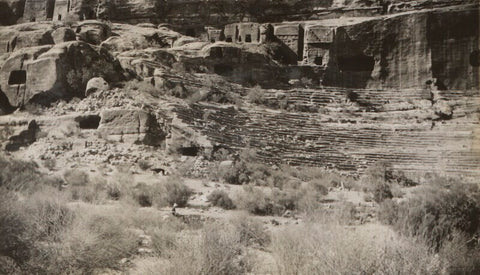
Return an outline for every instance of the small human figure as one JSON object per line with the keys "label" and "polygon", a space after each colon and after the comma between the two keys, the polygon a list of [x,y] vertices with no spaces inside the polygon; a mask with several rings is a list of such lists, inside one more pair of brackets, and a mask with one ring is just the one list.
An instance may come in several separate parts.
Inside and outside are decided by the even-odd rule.
{"label": "small human figure", "polygon": [[178,207],[177,203],[174,203],[171,212],[172,210],[172,215],[175,216],[176,216],[176,207]]}

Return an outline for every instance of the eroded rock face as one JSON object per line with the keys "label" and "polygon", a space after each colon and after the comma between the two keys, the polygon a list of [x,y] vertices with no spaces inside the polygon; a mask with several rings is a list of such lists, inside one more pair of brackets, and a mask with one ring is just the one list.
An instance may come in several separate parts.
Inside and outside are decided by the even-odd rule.
{"label": "eroded rock face", "polygon": [[58,99],[68,99],[75,96],[82,97],[88,80],[95,76],[104,76],[107,81],[117,81],[122,77],[121,69],[110,55],[105,52],[98,52],[88,44],[76,41],[74,42],[67,42],[52,46],[35,47],[16,52],[10,56],[0,70],[0,87],[8,99],[10,105],[14,107],[18,107],[30,102],[45,104]]}
{"label": "eroded rock face", "polygon": [[161,130],[155,118],[155,116],[148,112],[138,109],[125,110],[119,109],[113,110],[104,110],[101,114],[101,120],[98,130],[105,138],[130,143],[137,143],[156,146],[161,144],[164,141],[165,135]]}
{"label": "eroded rock face", "polygon": [[76,36],[74,31],[71,29],[67,27],[61,27],[52,32],[52,37],[55,44],[57,44],[65,42],[74,41],[76,40]]}
{"label": "eroded rock face", "polygon": [[[175,43],[185,37],[181,34],[164,27],[154,28],[140,24],[139,25],[113,24],[112,30],[118,36],[112,36],[102,43],[101,46],[107,49],[113,53],[123,52],[133,50],[143,50],[151,47],[160,48],[169,48],[175,45]],[[192,38],[188,38],[190,42],[198,41],[198,39]]]}
{"label": "eroded rock face", "polygon": [[374,18],[358,23],[342,25],[333,29],[333,37],[329,53],[326,75],[323,83],[327,85],[362,88],[417,88],[424,87],[426,82],[434,78],[439,84],[439,89],[470,89],[479,87],[479,73],[478,66],[470,65],[470,55],[479,48],[478,6],[464,6],[459,8],[447,8],[430,11],[402,14],[380,18]]}
{"label": "eroded rock face", "polygon": [[79,24],[76,29],[76,33],[78,37],[78,40],[83,41],[87,43],[95,45],[99,45],[108,38],[110,37],[111,31],[110,27],[106,24],[99,21],[90,20],[88,21],[84,21]]}
{"label": "eroded rock face", "polygon": [[51,24],[45,23],[27,23],[18,25],[6,27],[0,27],[0,54],[10,53],[23,48],[33,47],[45,45],[50,45],[54,44],[52,33],[53,29]]}

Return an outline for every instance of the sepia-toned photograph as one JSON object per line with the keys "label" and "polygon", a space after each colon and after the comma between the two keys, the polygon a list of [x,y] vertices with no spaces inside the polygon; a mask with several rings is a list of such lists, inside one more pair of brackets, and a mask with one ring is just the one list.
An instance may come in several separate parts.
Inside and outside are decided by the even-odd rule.
{"label": "sepia-toned photograph", "polygon": [[0,275],[400,275],[480,275],[480,0],[0,0]]}

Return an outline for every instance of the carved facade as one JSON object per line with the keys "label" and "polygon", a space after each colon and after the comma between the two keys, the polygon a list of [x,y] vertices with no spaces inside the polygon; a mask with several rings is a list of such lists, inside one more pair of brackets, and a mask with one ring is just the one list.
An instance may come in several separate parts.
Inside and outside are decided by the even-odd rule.
{"label": "carved facade", "polygon": [[23,16],[23,20],[31,22],[42,21],[60,21],[65,19],[71,9],[71,0],[26,0],[25,3]]}

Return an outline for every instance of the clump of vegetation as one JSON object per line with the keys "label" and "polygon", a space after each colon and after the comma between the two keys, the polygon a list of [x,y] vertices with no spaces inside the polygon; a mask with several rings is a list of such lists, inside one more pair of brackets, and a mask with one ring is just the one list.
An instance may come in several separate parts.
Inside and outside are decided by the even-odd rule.
{"label": "clump of vegetation", "polygon": [[405,177],[403,173],[397,172],[391,169],[391,167],[388,163],[382,162],[378,162],[368,168],[367,168],[361,180],[363,187],[363,191],[370,195],[375,202],[380,203],[387,199],[391,199],[395,197],[400,197],[404,194],[400,190],[401,186],[413,186],[417,184],[415,182]]}
{"label": "clump of vegetation", "polygon": [[383,222],[393,225],[398,231],[406,235],[420,238],[433,248],[437,250],[441,248],[444,242],[452,239],[454,234],[459,233],[471,239],[480,234],[480,191],[478,185],[470,184],[466,184],[459,182],[449,182],[447,185],[442,183],[434,183],[424,186],[415,192],[411,198],[400,203],[396,203],[392,201],[387,201],[381,205],[380,216]]}
{"label": "clump of vegetation", "polygon": [[[274,274],[359,274],[441,274],[446,263],[441,262],[435,254],[426,246],[421,243],[409,238],[398,238],[393,236],[384,228],[373,225],[364,229],[352,230],[338,224],[326,222],[327,223],[318,223],[290,226],[273,234],[271,249],[277,268]],[[377,236],[387,236],[381,239]]]}
{"label": "clump of vegetation", "polygon": [[139,160],[137,163],[141,170],[145,171],[151,168],[152,166],[152,164],[147,160]]}
{"label": "clump of vegetation", "polygon": [[280,171],[274,169],[270,166],[259,161],[256,151],[252,149],[244,149],[238,156],[235,161],[233,161],[232,165],[218,167],[216,173],[216,177],[223,180],[228,183],[233,184],[241,184],[252,183],[261,186],[274,186],[281,187],[288,179],[286,175]]}
{"label": "clump of vegetation", "polygon": [[217,206],[227,210],[234,209],[235,205],[232,200],[225,191],[221,190],[215,190],[207,196],[207,199],[211,202],[213,206]]}
{"label": "clump of vegetation", "polygon": [[239,215],[235,216],[230,220],[230,224],[232,224],[240,236],[240,242],[247,246],[252,246],[265,247],[270,244],[271,240],[270,234],[264,229],[264,225],[259,221],[248,216],[244,214]]}
{"label": "clump of vegetation", "polygon": [[281,190],[277,188],[263,188],[250,185],[245,185],[242,191],[235,197],[235,204],[241,209],[247,210],[250,213],[257,215],[274,215],[281,216],[288,210],[293,211],[297,210],[309,212],[317,209],[319,205],[319,200],[323,196],[308,185],[297,190],[289,189]]}
{"label": "clump of vegetation", "polygon": [[179,177],[169,177],[167,181],[164,186],[165,188],[165,200],[170,206],[176,203],[179,207],[183,207],[187,205],[188,200],[193,193],[193,191],[187,186],[184,183]]}
{"label": "clump of vegetation", "polygon": [[163,274],[243,274],[253,271],[253,260],[243,244],[239,233],[232,225],[215,223],[206,225],[199,236],[189,236],[183,239],[178,243],[178,247],[171,256],[170,263]]}
{"label": "clump of vegetation", "polygon": [[77,169],[69,169],[64,172],[63,175],[64,178],[66,183],[71,185],[74,186],[86,186],[89,182],[89,178],[88,174],[84,171]]}

